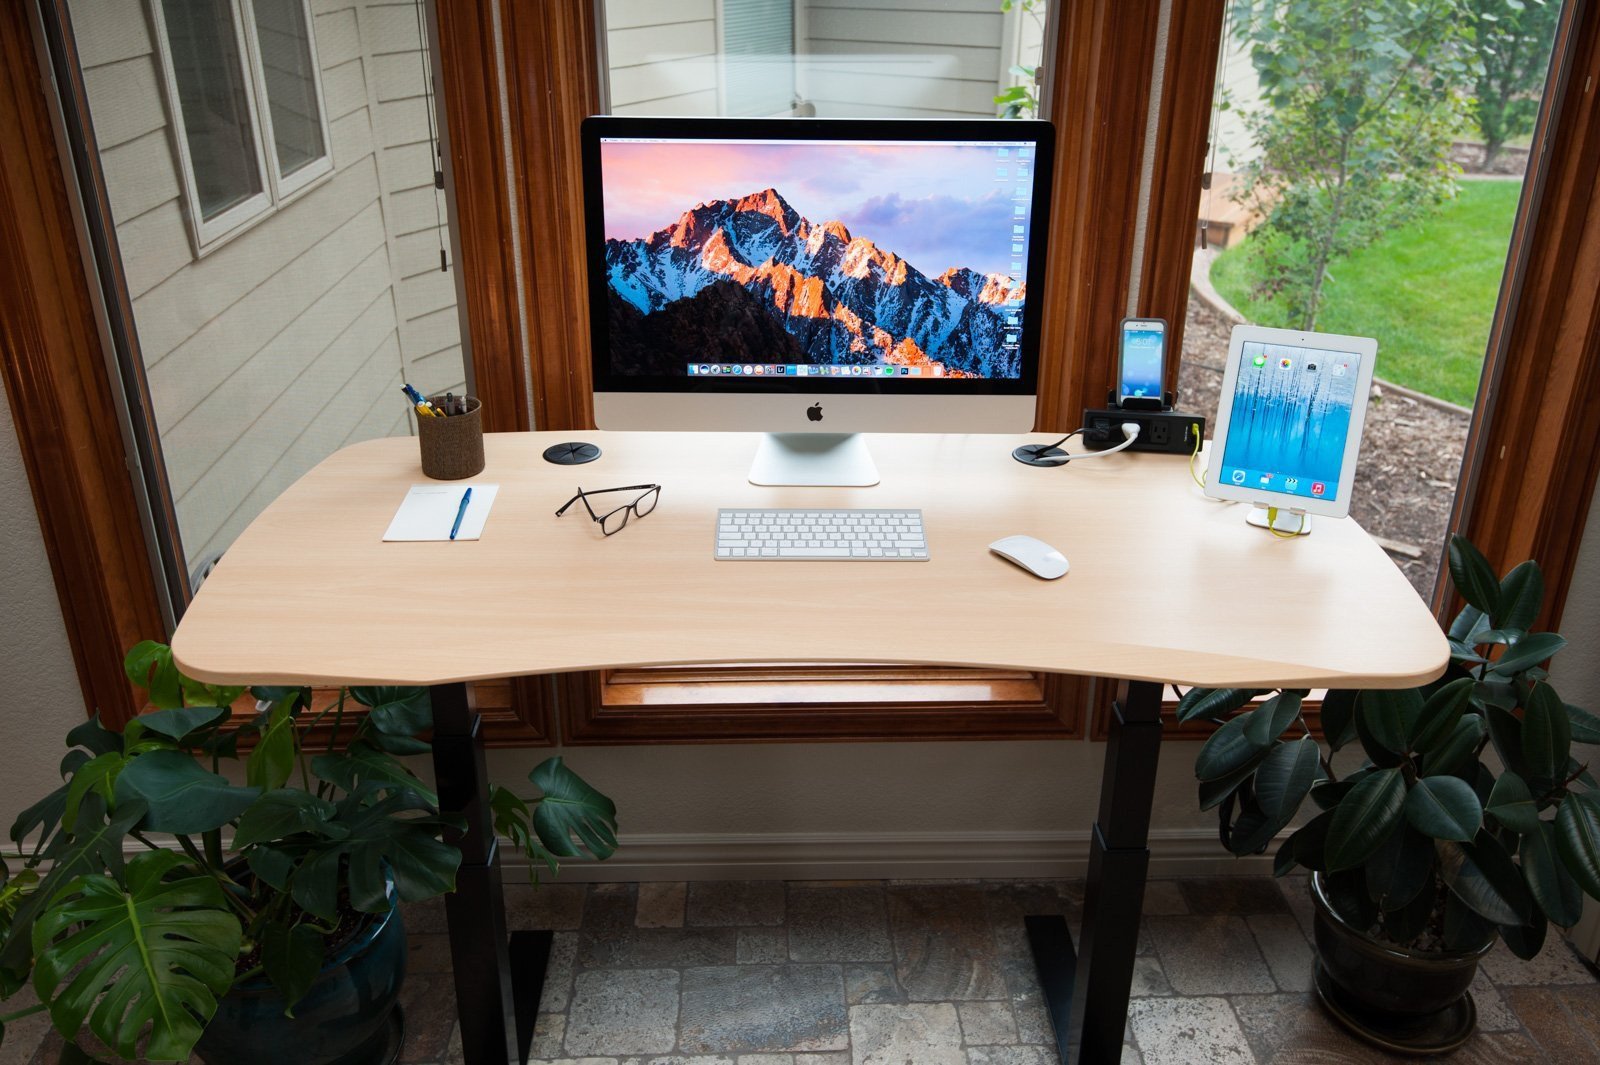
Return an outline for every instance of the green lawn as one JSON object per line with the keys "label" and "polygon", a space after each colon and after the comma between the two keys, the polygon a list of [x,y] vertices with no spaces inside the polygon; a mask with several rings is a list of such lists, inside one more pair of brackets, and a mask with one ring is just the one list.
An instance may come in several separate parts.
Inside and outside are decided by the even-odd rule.
{"label": "green lawn", "polygon": [[[1458,197],[1418,222],[1392,232],[1373,245],[1332,264],[1316,326],[1319,331],[1377,337],[1379,346],[1376,376],[1464,406],[1473,406],[1521,186],[1517,180],[1462,181]],[[1258,270],[1247,240],[1219,256],[1210,274],[1217,291],[1253,323],[1276,326],[1287,324],[1273,303],[1250,297]]]}

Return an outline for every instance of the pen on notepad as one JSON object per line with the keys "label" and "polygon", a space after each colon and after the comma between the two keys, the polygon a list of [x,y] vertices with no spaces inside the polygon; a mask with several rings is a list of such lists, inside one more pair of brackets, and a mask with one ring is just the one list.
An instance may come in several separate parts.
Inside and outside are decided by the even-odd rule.
{"label": "pen on notepad", "polygon": [[456,539],[463,519],[468,507],[473,492],[469,485],[464,492],[458,507],[457,514],[448,538],[452,541]]}

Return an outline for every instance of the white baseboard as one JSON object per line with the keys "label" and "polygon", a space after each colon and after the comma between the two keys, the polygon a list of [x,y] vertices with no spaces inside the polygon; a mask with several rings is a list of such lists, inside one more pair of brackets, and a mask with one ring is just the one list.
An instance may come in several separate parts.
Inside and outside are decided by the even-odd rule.
{"label": "white baseboard", "polygon": [[[944,833],[759,834],[658,834],[625,836],[617,853],[605,862],[563,861],[559,879],[571,882],[678,881],[695,880],[773,880],[1063,878],[1082,877],[1088,868],[1089,834],[1085,832],[1003,832],[968,838]],[[1271,848],[1263,857],[1235,858],[1222,849],[1214,829],[1177,829],[1151,832],[1150,878],[1271,874]],[[525,858],[506,847],[501,852],[507,867],[526,867]]]}

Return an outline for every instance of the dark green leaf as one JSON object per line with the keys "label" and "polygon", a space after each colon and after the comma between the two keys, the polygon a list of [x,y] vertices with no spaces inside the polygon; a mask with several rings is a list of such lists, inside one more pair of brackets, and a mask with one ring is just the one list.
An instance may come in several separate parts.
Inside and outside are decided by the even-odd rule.
{"label": "dark green leaf", "polygon": [[68,732],[66,742],[69,747],[84,747],[95,755],[123,751],[123,738],[121,734],[103,728],[97,713],[94,717],[77,725]]}
{"label": "dark green leaf", "polygon": [[144,826],[152,831],[182,834],[196,834],[218,828],[237,817],[260,796],[256,787],[235,788],[224,778],[201,767],[187,753],[171,750],[155,750],[133,759],[117,778],[116,795],[119,804],[135,797],[145,802],[149,809]]}
{"label": "dark green leaf", "polygon": [[1252,760],[1264,754],[1269,745],[1252,741],[1246,733],[1252,712],[1231,718],[1208,738],[1196,757],[1195,768],[1197,777],[1203,781],[1217,780],[1230,775]]}
{"label": "dark green leaf", "polygon": [[1400,823],[1406,796],[1406,785],[1400,769],[1380,770],[1361,780],[1334,810],[1326,847],[1326,860],[1331,873],[1360,865],[1384,842]]}
{"label": "dark green leaf", "polygon": [[1499,609],[1492,620],[1498,628],[1527,630],[1532,627],[1542,606],[1545,591],[1542,573],[1538,565],[1530,559],[1513,568],[1500,583]]}
{"label": "dark green leaf", "polygon": [[1250,714],[1250,719],[1246,729],[1247,738],[1257,745],[1264,746],[1281,736],[1299,716],[1302,702],[1306,692],[1294,690],[1285,690],[1269,699]]}
{"label": "dark green leaf", "polygon": [[[1408,943],[1423,933],[1432,914],[1436,901],[1435,891],[1430,890],[1417,892],[1407,903],[1383,914],[1382,919],[1383,928],[1388,937],[1398,943]],[[1432,882],[1431,875],[1426,882],[1431,890]]]}
{"label": "dark green leaf", "polygon": [[37,855],[55,834],[63,819],[70,785],[64,784],[18,814],[9,831],[9,837],[21,849],[29,836],[37,831],[39,835],[32,853]]}
{"label": "dark green leaf", "polygon": [[1585,893],[1600,900],[1600,804],[1587,794],[1568,794],[1558,807],[1555,822],[1555,837],[1556,849],[1565,867]]}
{"label": "dark green leaf", "polygon": [[307,925],[288,926],[277,920],[266,925],[260,940],[262,961],[266,976],[285,999],[285,1016],[292,1019],[294,1006],[303,998],[321,971],[324,954],[322,935]]}
{"label": "dark green leaf", "polygon": [[1473,605],[1467,604],[1452,622],[1447,634],[1450,640],[1470,644],[1470,638],[1475,632],[1489,627],[1490,623],[1486,613]]}
{"label": "dark green leaf", "polygon": [[1318,776],[1320,753],[1315,741],[1307,737],[1279,745],[1269,753],[1256,772],[1255,797],[1266,818],[1281,827],[1294,817]]}
{"label": "dark green leaf", "polygon": [[1448,550],[1448,568],[1456,588],[1467,602],[1492,617],[1498,613],[1500,596],[1500,583],[1486,558],[1465,538],[1458,534],[1451,537]]}
{"label": "dark green leaf", "polygon": [[1553,633],[1531,633],[1511,646],[1490,665],[1490,672],[1498,676],[1507,677],[1523,672],[1543,663],[1566,646],[1565,638]]}
{"label": "dark green leaf", "polygon": [[1212,689],[1195,687],[1188,690],[1179,701],[1175,711],[1178,722],[1201,720],[1214,721],[1229,714],[1243,706],[1261,693],[1253,689]]}
{"label": "dark green leaf", "polygon": [[1322,810],[1331,810],[1359,782],[1359,778],[1354,780],[1336,781],[1324,780],[1314,785],[1309,794],[1315,804]]}
{"label": "dark green leaf", "polygon": [[1538,832],[1540,824],[1537,806],[1525,781],[1517,774],[1507,771],[1496,780],[1485,811],[1507,829],[1525,835]]}
{"label": "dark green leaf", "polygon": [[1434,858],[1431,842],[1407,825],[1402,825],[1374,853],[1364,866],[1366,889],[1371,899],[1384,911],[1396,910],[1410,903],[1431,880]]}
{"label": "dark green leaf", "polygon": [[169,646],[153,641],[142,641],[129,650],[124,660],[124,671],[133,684],[147,691],[152,704],[161,709],[177,708],[183,705],[180,677]]}
{"label": "dark green leaf", "polygon": [[1435,839],[1461,841],[1471,840],[1481,826],[1483,809],[1471,786],[1454,776],[1434,776],[1420,779],[1407,795],[1404,808],[1407,821],[1420,833]]}
{"label": "dark green leaf", "polygon": [[[70,832],[70,841],[64,846],[39,887],[25,900],[13,915],[10,934],[0,951],[0,970],[26,971],[32,956],[31,929],[42,911],[75,877],[100,875],[108,870],[119,874],[123,868],[123,844],[128,834],[147,812],[143,802],[135,800],[125,802],[108,815],[106,803],[98,794],[92,794],[85,799]],[[69,839],[64,831],[58,839]]]}
{"label": "dark green leaf", "polygon": [[1290,839],[1294,846],[1294,858],[1298,864],[1310,870],[1321,872],[1326,871],[1326,843],[1333,816],[1332,812],[1325,812],[1318,815],[1292,835]]}
{"label": "dark green leaf", "polygon": [[307,912],[326,921],[336,918],[338,903],[339,875],[343,854],[341,848],[330,848],[312,852],[293,872],[289,885],[292,900]]}
{"label": "dark green leaf", "polygon": [[1470,704],[1476,681],[1469,677],[1461,677],[1453,680],[1434,691],[1423,704],[1417,720],[1411,744],[1413,749],[1424,754],[1431,752],[1447,741]]}
{"label": "dark green leaf", "polygon": [[137,855],[127,867],[126,889],[110,876],[86,876],[75,879],[37,922],[32,935],[38,956],[33,979],[43,998],[50,1000],[52,1017],[58,1030],[76,1033],[87,1021],[92,1032],[125,1059],[142,1056],[155,1061],[186,1061],[220,997],[232,985],[241,939],[240,925],[213,878],[193,875],[173,878],[183,860],[170,852],[156,851]]}
{"label": "dark green leaf", "polygon": [[1570,721],[1563,703],[1550,685],[1542,682],[1534,685],[1525,701],[1521,735],[1524,761],[1537,780],[1552,781],[1560,778],[1569,758],[1571,743]]}
{"label": "dark green leaf", "polygon": [[377,749],[396,756],[412,756],[430,753],[433,748],[429,742],[410,736],[386,734],[375,729],[366,733],[365,742],[371,743]]}
{"label": "dark green leaf", "polygon": [[438,805],[437,794],[423,785],[421,781],[400,762],[363,741],[355,741],[345,752],[320,755],[312,760],[312,770],[317,776],[349,792],[356,790],[360,783],[369,783],[391,792],[409,792],[422,798],[434,807]]}
{"label": "dark green leaf", "polygon": [[1486,832],[1480,832],[1474,842],[1467,843],[1439,840],[1435,842],[1441,878],[1455,895],[1475,912],[1493,924],[1510,925],[1522,924],[1530,920],[1532,901],[1520,872],[1503,847]]}
{"label": "dark green leaf", "polygon": [[1522,724],[1520,720],[1507,711],[1493,706],[1487,708],[1484,718],[1495,749],[1505,767],[1527,778],[1534,776],[1523,757]]}
{"label": "dark green leaf", "polygon": [[1211,810],[1220,804],[1239,787],[1241,783],[1252,776],[1260,765],[1280,745],[1263,749],[1233,772],[1215,780],[1200,782],[1198,787],[1199,807],[1202,811]]}
{"label": "dark green leaf", "polygon": [[1515,710],[1519,701],[1518,691],[1513,683],[1498,681],[1480,681],[1476,686],[1474,692],[1475,701],[1485,707],[1494,707],[1509,711]]}
{"label": "dark green leaf", "polygon": [[1572,740],[1573,742],[1585,744],[1600,744],[1600,718],[1568,703],[1565,708],[1568,716]]}
{"label": "dark green leaf", "polygon": [[298,753],[298,734],[295,726],[291,700],[285,699],[273,704],[266,714],[266,719],[257,743],[246,764],[246,777],[248,785],[268,791],[282,787],[293,773]]}
{"label": "dark green leaf", "polygon": [[243,812],[233,839],[233,848],[240,851],[259,843],[270,842],[300,833],[313,833],[321,835],[342,834],[343,827],[329,822],[336,812],[333,804],[310,793],[295,789],[280,789],[264,794]]}
{"label": "dark green leaf", "polygon": [[1553,824],[1541,821],[1538,831],[1527,835],[1522,841],[1521,862],[1523,873],[1532,897],[1550,921],[1564,928],[1571,928],[1582,916],[1583,894],[1578,884],[1563,866],[1557,848],[1557,827]]}
{"label": "dark green leaf", "polygon": [[1294,838],[1292,834],[1280,846],[1274,858],[1273,871],[1275,877],[1282,877],[1289,874],[1296,866]]}
{"label": "dark green leaf", "polygon": [[1350,689],[1328,690],[1324,697],[1321,709],[1321,722],[1325,737],[1331,749],[1336,752],[1356,738],[1354,717],[1358,691]]}
{"label": "dark green leaf", "polygon": [[616,850],[616,805],[563,764],[560,756],[545,760],[530,773],[530,780],[543,794],[534,814],[533,823],[536,834],[549,851],[560,857],[578,857],[582,854],[573,841],[573,836],[597,859],[607,858]]}
{"label": "dark green leaf", "polygon": [[1469,764],[1477,751],[1478,744],[1483,738],[1483,717],[1470,713],[1456,722],[1456,728],[1451,729],[1450,736],[1422,761],[1422,772],[1428,777],[1447,776]]}
{"label": "dark green leaf", "polygon": [[1531,960],[1539,954],[1543,947],[1547,932],[1548,922],[1544,913],[1535,908],[1530,923],[1512,926],[1501,926],[1501,934],[1508,947],[1514,955],[1524,960]]}
{"label": "dark green leaf", "polygon": [[246,858],[252,873],[261,880],[280,892],[288,891],[291,877],[294,871],[294,860],[284,851],[265,845],[255,845],[249,851]]}
{"label": "dark green leaf", "polygon": [[428,689],[421,687],[352,687],[350,693],[352,698],[371,709],[369,720],[374,728],[388,735],[412,737],[432,727],[431,703]]}
{"label": "dark green leaf", "polygon": [[1385,750],[1395,755],[1405,755],[1410,749],[1410,739],[1416,729],[1423,706],[1422,694],[1416,689],[1370,690],[1361,693],[1358,709],[1367,734]]}
{"label": "dark green leaf", "polygon": [[1472,952],[1479,949],[1493,938],[1495,926],[1475,912],[1454,894],[1447,894],[1444,915],[1443,940],[1446,950],[1457,952]]}
{"label": "dark green leaf", "polygon": [[224,721],[231,712],[228,707],[210,706],[173,707],[142,715],[138,719],[146,729],[175,741],[181,741],[196,732],[207,729]]}

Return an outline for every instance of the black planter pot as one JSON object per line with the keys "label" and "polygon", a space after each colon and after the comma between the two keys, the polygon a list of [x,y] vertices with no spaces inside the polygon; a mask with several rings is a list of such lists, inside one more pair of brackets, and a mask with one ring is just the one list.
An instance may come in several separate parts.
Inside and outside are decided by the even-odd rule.
{"label": "black planter pot", "polygon": [[1313,874],[1310,889],[1315,907],[1314,931],[1318,956],[1317,993],[1330,1014],[1351,1032],[1369,1042],[1395,1052],[1420,1055],[1445,1054],[1465,1043],[1477,1023],[1475,1006],[1468,990],[1480,961],[1494,945],[1493,939],[1476,951],[1453,953],[1412,951],[1375,939],[1347,923],[1329,903],[1320,874]]}
{"label": "black planter pot", "polygon": [[330,960],[290,1018],[284,1016],[284,1000],[263,976],[235,986],[223,999],[195,1049],[206,1065],[387,1065],[398,1056],[402,1034],[398,1000],[406,969],[407,938],[397,903],[385,914],[376,916],[368,926]]}

